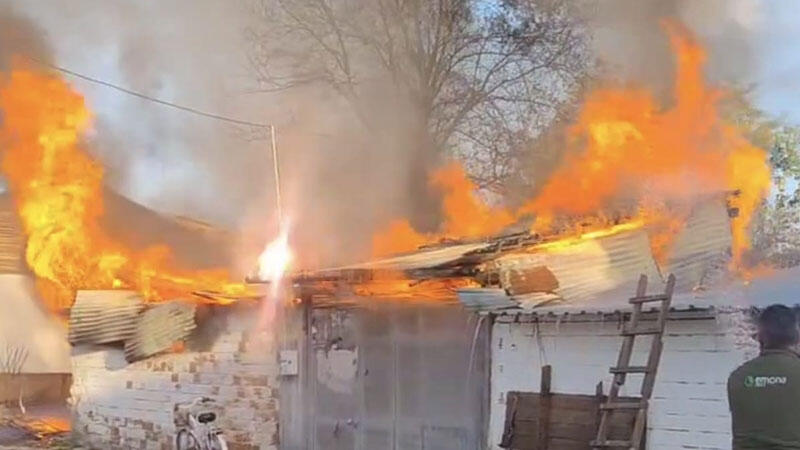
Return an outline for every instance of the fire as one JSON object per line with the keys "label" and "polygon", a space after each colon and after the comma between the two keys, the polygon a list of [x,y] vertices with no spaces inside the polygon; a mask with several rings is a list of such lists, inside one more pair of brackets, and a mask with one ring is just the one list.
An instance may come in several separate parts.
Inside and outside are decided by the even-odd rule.
{"label": "fire", "polygon": [[[531,213],[587,215],[603,209],[612,201],[626,196],[641,203],[648,197],[677,202],[690,202],[696,195],[740,191],[735,202],[740,214],[732,222],[734,263],[738,267],[742,255],[750,246],[748,229],[754,212],[768,192],[771,180],[766,152],[748,142],[739,130],[721,118],[716,105],[725,92],[708,87],[701,72],[707,56],[704,49],[681,28],[668,22],[666,26],[677,62],[673,105],[663,109],[648,91],[637,89],[600,89],[589,94],[575,125],[569,130],[570,147],[564,164],[552,175],[539,194],[525,205],[523,211]],[[679,228],[673,223],[668,228]]]}
{"label": "fire", "polygon": [[402,219],[392,222],[386,230],[373,236],[373,254],[379,256],[413,250],[423,245],[437,242],[447,238],[478,238],[499,233],[506,227],[514,223],[517,219],[511,212],[503,208],[489,206],[476,195],[477,188],[459,163],[451,163],[432,173],[430,181],[431,186],[443,193],[443,208],[444,222],[437,233],[421,233],[416,231],[407,220]]}
{"label": "fire", "polygon": [[278,237],[274,240],[266,245],[258,259],[258,274],[260,280],[268,280],[272,285],[273,293],[275,292],[285,272],[288,268],[293,258],[293,254],[289,245],[289,230],[288,221],[282,223]]}
{"label": "fire", "polygon": [[453,294],[459,289],[480,286],[475,281],[468,278],[451,278],[416,280],[409,279],[400,271],[388,271],[382,272],[378,271],[374,273],[375,278],[367,282],[355,285],[353,290],[356,295],[367,297],[374,297],[435,300],[449,300],[453,298]]}
{"label": "fire", "polygon": [[101,225],[103,210],[103,169],[89,154],[81,142],[81,138],[91,124],[91,116],[83,97],[62,80],[52,75],[19,68],[0,81],[0,110],[2,114],[0,141],[3,147],[1,168],[10,188],[27,239],[26,262],[37,277],[37,286],[50,307],[62,308],[70,305],[77,289],[99,289],[122,288],[139,290],[149,299],[155,300],[186,294],[196,290],[212,290],[232,294],[244,291],[243,285],[230,283],[227,270],[192,271],[179,268],[172,259],[169,249],[163,246],[134,250],[115,240]]}
{"label": "fire", "polygon": [[614,235],[619,233],[643,228],[646,224],[641,220],[633,220],[633,221],[611,226],[610,227],[591,231],[565,238],[546,242],[536,245],[532,250],[553,250],[570,247],[582,241],[592,240]]}
{"label": "fire", "polygon": [[[766,151],[751,144],[738,128],[724,120],[719,113],[718,102],[726,94],[723,90],[709,86],[704,79],[705,50],[679,25],[666,21],[665,26],[676,60],[675,82],[672,102],[662,105],[648,90],[632,87],[610,87],[597,89],[587,95],[575,122],[566,132],[564,160],[533,197],[514,213],[486,206],[474,196],[475,187],[465,179],[454,184],[449,176],[459,172],[451,166],[432,175],[434,186],[445,186],[443,233],[449,237],[474,237],[491,234],[522,217],[535,217],[533,231],[540,233],[559,233],[553,226],[567,219],[601,218],[606,214],[621,208],[632,213],[633,221],[623,226],[640,226],[647,224],[655,257],[662,263],[666,261],[675,234],[681,229],[688,214],[686,210],[698,197],[738,192],[732,202],[739,215],[732,220],[733,248],[733,267],[741,268],[742,255],[750,248],[749,227],[754,213],[768,193],[772,180]],[[417,234],[409,225],[396,222],[391,229],[376,236],[376,250],[416,245],[440,237]],[[577,239],[592,238],[585,234]],[[612,232],[616,226],[601,232]]]}

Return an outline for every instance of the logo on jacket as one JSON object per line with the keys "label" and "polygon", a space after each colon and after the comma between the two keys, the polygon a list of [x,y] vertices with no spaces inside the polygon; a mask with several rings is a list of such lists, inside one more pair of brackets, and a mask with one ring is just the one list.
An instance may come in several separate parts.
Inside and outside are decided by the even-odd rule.
{"label": "logo on jacket", "polygon": [[769,386],[780,385],[787,385],[787,377],[781,376],[745,376],[744,383],[745,387],[753,387],[760,388]]}

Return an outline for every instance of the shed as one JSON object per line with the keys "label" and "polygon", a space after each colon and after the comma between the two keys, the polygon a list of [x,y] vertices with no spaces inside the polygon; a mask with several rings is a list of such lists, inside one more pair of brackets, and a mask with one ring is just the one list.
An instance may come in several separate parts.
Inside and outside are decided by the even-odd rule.
{"label": "shed", "polygon": [[[754,311],[774,303],[797,306],[800,289],[800,269],[792,269],[757,279],[751,283],[735,282],[722,288],[701,292],[685,293],[675,296],[664,336],[664,349],[648,416],[646,439],[647,449],[673,449],[692,448],[729,449],[731,444],[730,419],[726,394],[727,377],[733,369],[758,353],[757,343],[750,337],[752,330],[750,319]],[[602,380],[606,392],[611,381],[609,367],[615,364],[621,343],[620,328],[624,315],[630,311],[626,296],[613,296],[582,302],[541,307],[531,311],[491,313],[491,351],[489,448],[498,450],[507,424],[509,392],[539,392],[541,367],[552,366],[552,392],[571,395],[594,395],[597,382]],[[637,396],[642,375],[630,375],[620,395]],[[647,352],[646,345],[634,348],[634,364],[642,364]]]}
{"label": "shed", "polygon": [[[599,381],[607,383],[621,343],[619,329],[640,274],[647,275],[656,291],[668,272],[677,275],[676,293],[665,336],[665,350],[648,422],[646,448],[730,448],[730,424],[724,385],[730,371],[758,351],[749,336],[749,311],[772,302],[794,303],[793,294],[800,291],[795,273],[783,272],[745,283],[726,270],[730,257],[730,212],[719,198],[711,198],[694,206],[683,230],[674,238],[669,256],[658,263],[653,255],[648,227],[627,223],[558,242],[527,234],[434,246],[400,256],[295,276],[295,288],[307,308],[302,322],[305,334],[282,348],[299,350],[300,378],[281,381],[281,442],[288,448],[395,448],[500,449],[511,407],[508,398],[534,398],[540,387],[540,371],[547,364],[552,370],[552,391],[560,395],[558,403],[593,414],[592,401]],[[588,448],[590,439],[576,440],[573,426],[551,435],[564,448]],[[636,395],[637,376],[632,375],[622,396]],[[592,423],[581,424],[584,435],[594,432]],[[387,270],[398,279],[382,280],[379,274]],[[633,363],[646,352],[636,346]],[[445,413],[436,408],[449,405]]]}

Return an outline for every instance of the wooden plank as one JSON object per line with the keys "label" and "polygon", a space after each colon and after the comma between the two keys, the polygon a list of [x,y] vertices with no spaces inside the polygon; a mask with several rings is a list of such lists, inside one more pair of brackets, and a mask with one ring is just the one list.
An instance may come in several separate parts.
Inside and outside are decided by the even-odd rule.
{"label": "wooden plank", "polygon": [[549,365],[545,365],[541,368],[540,404],[540,409],[538,431],[538,449],[547,450],[548,446],[549,430],[551,415],[552,398],[551,391],[551,381],[552,367]]}
{"label": "wooden plank", "polygon": [[[634,345],[635,335],[624,335],[616,367],[626,367],[630,366],[631,357]],[[596,441],[606,441],[609,437],[608,429],[614,413],[612,410],[603,410],[601,414],[601,419],[597,430]],[[616,373],[609,391],[608,402],[617,402],[619,390],[626,380],[626,373]],[[626,326],[630,329],[636,329],[638,325],[642,311],[642,303],[634,303],[630,319],[623,329],[623,332]],[[646,293],[647,287],[647,276],[642,274],[639,279],[635,296],[637,298],[643,297]]]}
{"label": "wooden plank", "polygon": [[657,294],[655,295],[647,295],[640,297],[634,297],[629,299],[629,303],[633,304],[638,303],[662,302],[668,298],[666,294]]}
{"label": "wooden plank", "polygon": [[596,386],[595,392],[595,396],[593,404],[593,409],[595,418],[594,427],[594,433],[593,437],[597,437],[601,421],[602,413],[600,406],[605,402],[605,397],[603,391],[603,384],[601,380]]}
{"label": "wooden plank", "polygon": [[[521,392],[508,392],[506,399],[507,407],[506,425],[502,447],[520,450],[538,450],[544,448],[551,450],[589,449],[589,442],[595,438],[598,424],[598,403],[603,397],[584,395],[576,395],[552,393],[548,396],[537,393]],[[610,419],[607,427],[608,439],[629,439],[636,411],[617,411]],[[546,431],[548,435],[546,441],[541,437],[543,421],[539,419],[544,415],[543,400],[550,397],[550,410],[548,424]],[[622,397],[617,401],[638,401],[638,399]],[[546,392],[548,388],[545,381],[541,389]],[[548,377],[544,375],[543,382]]]}

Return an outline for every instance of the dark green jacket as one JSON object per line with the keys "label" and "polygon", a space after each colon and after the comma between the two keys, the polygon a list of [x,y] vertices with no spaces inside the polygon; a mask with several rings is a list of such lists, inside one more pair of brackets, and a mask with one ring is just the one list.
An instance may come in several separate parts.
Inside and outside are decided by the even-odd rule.
{"label": "dark green jacket", "polygon": [[764,350],[760,356],[747,362],[735,370],[728,379],[728,398],[732,416],[733,450],[757,449],[761,450],[800,449],[800,356],[788,350]]}

